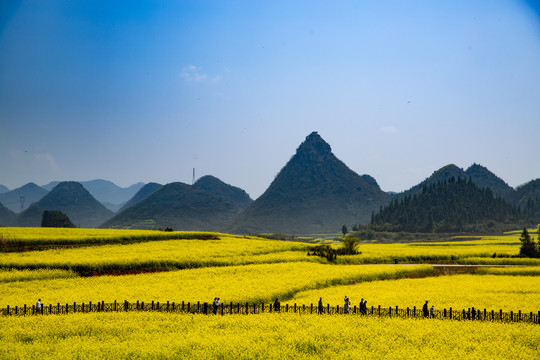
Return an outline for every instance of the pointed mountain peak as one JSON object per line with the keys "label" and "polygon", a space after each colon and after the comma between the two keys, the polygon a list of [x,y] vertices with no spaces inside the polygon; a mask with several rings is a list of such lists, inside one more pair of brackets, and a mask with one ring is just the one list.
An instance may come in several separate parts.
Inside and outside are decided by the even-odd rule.
{"label": "pointed mountain peak", "polygon": [[307,136],[305,140],[298,148],[296,154],[298,156],[303,156],[308,157],[313,160],[321,161],[322,160],[332,153],[330,145],[322,139],[318,132],[313,132]]}
{"label": "pointed mountain peak", "polygon": [[332,153],[330,145],[323,140],[317,132],[312,132],[298,148],[296,153],[277,175],[267,190],[230,225],[230,231],[238,233],[251,233],[270,232],[296,234],[309,233],[325,233],[339,231],[343,224],[367,223],[372,212],[389,201],[391,196],[382,191],[372,177],[359,175],[350,169]]}

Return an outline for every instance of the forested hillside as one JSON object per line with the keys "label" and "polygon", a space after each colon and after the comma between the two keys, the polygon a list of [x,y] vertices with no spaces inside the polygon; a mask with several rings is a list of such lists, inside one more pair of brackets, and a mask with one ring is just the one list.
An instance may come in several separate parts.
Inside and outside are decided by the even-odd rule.
{"label": "forested hillside", "polygon": [[492,191],[488,188],[481,189],[469,179],[458,177],[424,186],[419,194],[409,195],[399,200],[394,200],[386,207],[381,209],[379,213],[372,216],[371,227],[376,230],[418,232],[452,232],[475,231],[482,229],[487,229],[506,224],[511,228],[522,219],[522,214],[518,207],[508,204],[502,197],[494,196]]}

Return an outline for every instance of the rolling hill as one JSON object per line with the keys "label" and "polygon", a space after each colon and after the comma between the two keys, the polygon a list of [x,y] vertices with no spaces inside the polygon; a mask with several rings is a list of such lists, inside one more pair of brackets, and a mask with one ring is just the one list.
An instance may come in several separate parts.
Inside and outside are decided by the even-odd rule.
{"label": "rolling hill", "polygon": [[491,189],[494,194],[502,197],[507,199],[515,190],[500,178],[483,166],[478,164],[472,164],[465,172],[466,176],[470,177],[473,182],[480,188],[487,188]]}
{"label": "rolling hill", "polygon": [[237,187],[227,184],[223,182],[219,179],[213,176],[208,175],[202,177],[195,182],[194,186],[220,197],[227,201],[228,201],[237,206],[243,210],[247,208],[253,201],[245,191]]}
{"label": "rolling hill", "polygon": [[52,189],[49,193],[36,203],[19,215],[16,223],[20,226],[41,226],[42,214],[44,210],[57,210],[66,214],[77,227],[96,227],[114,215],[113,213],[96,200],[80,183],[74,182],[62,182]]}
{"label": "rolling hill", "polygon": [[[95,198],[111,211],[117,211],[143,187],[145,183],[139,182],[126,188],[123,188],[110,181],[101,179],[97,179],[95,180],[78,182]],[[44,189],[50,190],[61,182],[53,181],[48,184],[43,186]]]}
{"label": "rolling hill", "polygon": [[101,227],[108,228],[162,229],[169,227],[174,229],[185,230],[192,230],[215,231],[222,230],[242,209],[229,202],[202,189],[181,183],[175,182],[163,186],[145,199],[123,211],[104,223]]}
{"label": "rolling hill", "polygon": [[119,213],[132,206],[142,201],[148,197],[153,193],[163,186],[163,185],[156,183],[150,182],[142,187],[137,193],[118,210],[118,214]]}

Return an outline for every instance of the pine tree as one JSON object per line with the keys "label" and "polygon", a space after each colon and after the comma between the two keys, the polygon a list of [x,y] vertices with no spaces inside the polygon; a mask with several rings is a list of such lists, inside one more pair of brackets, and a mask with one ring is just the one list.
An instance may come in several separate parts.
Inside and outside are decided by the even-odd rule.
{"label": "pine tree", "polygon": [[521,235],[520,240],[522,243],[520,250],[520,255],[526,257],[540,257],[540,254],[538,250],[535,242],[528,232],[526,227],[525,227]]}

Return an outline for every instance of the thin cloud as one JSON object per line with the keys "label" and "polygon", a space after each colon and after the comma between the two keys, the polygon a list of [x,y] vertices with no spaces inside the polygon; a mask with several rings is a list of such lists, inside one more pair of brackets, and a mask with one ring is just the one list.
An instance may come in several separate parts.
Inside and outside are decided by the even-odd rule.
{"label": "thin cloud", "polygon": [[53,173],[58,173],[60,169],[56,160],[53,155],[52,155],[48,153],[39,153],[34,155],[36,162],[46,169]]}
{"label": "thin cloud", "polygon": [[180,72],[180,77],[186,80],[186,81],[195,82],[216,81],[220,80],[220,76],[212,77],[202,71],[202,67],[192,65],[188,65],[182,69],[181,74]]}

